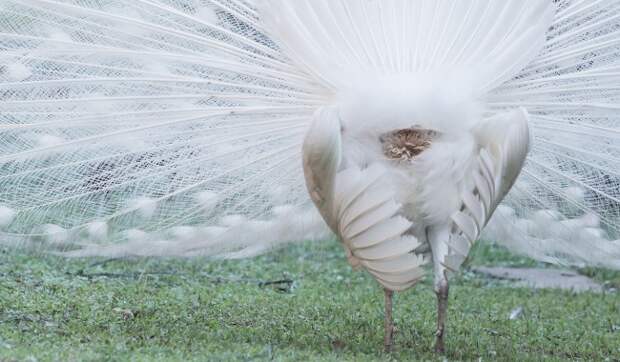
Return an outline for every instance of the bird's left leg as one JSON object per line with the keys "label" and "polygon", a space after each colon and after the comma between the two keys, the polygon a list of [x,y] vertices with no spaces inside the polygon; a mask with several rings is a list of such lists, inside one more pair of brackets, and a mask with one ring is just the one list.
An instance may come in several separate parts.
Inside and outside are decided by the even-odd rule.
{"label": "bird's left leg", "polygon": [[384,317],[385,319],[384,323],[385,327],[384,346],[385,352],[390,353],[392,349],[393,344],[394,330],[393,317],[392,313],[393,307],[392,303],[393,297],[393,291],[386,288],[384,289],[385,297],[385,313]]}

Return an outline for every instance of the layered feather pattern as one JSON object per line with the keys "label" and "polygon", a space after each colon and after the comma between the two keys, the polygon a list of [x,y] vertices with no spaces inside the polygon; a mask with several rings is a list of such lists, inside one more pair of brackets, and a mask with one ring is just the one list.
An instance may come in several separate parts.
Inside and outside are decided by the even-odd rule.
{"label": "layered feather pattern", "polygon": [[373,165],[364,170],[352,168],[346,169],[337,175],[335,194],[340,196],[334,200],[333,208],[337,211],[336,219],[340,221],[336,230],[347,251],[352,266],[361,266],[375,277],[380,284],[389,289],[397,291],[407,289],[419,281],[424,275],[423,267],[427,262],[423,255],[414,251],[423,244],[409,232],[413,225],[411,221],[401,215],[402,206],[395,201],[394,189],[390,187],[389,174],[382,165]]}

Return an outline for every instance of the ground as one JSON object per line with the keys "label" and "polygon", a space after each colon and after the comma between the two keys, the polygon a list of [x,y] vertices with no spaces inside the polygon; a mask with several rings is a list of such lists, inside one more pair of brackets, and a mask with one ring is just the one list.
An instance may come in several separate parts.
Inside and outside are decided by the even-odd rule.
{"label": "ground", "polygon": [[[443,360],[432,353],[435,316],[435,299],[429,279],[410,291],[398,294],[395,301],[396,349],[390,356],[382,352],[383,330],[383,293],[368,275],[350,269],[339,246],[334,242],[304,244],[252,260],[219,262],[164,260],[95,262],[26,255],[6,252],[0,258],[0,361],[100,361],[285,360],[358,361],[387,360]],[[566,291],[513,288],[509,283],[485,278],[470,271],[474,265],[504,265],[533,266],[533,261],[513,257],[500,248],[486,245],[477,248],[464,272],[454,278],[451,287],[447,340],[447,360],[620,360],[620,294],[614,291],[620,284],[620,274],[593,269],[581,271],[605,283],[606,292],[576,294]],[[511,321],[510,313],[521,307],[524,313]]]}

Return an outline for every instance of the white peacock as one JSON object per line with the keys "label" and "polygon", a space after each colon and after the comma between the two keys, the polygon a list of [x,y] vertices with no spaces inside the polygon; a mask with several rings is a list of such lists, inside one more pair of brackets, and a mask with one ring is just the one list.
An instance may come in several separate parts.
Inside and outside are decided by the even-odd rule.
{"label": "white peacock", "polygon": [[50,245],[63,248],[66,256],[187,256],[250,257],[289,242],[327,237],[325,222],[342,242],[350,263],[369,272],[386,290],[386,349],[392,346],[391,295],[414,285],[424,276],[424,265],[432,265],[438,301],[437,350],[442,352],[449,274],[459,268],[487,224],[488,236],[512,249],[547,262],[620,268],[620,146],[620,61],[620,0],[494,0],[460,1],[438,0],[134,0],[0,0],[0,226],[2,243],[14,245]]}

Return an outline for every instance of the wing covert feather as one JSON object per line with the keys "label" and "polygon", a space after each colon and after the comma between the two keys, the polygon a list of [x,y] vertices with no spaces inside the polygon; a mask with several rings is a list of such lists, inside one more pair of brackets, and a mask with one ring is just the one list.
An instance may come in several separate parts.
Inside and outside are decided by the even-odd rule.
{"label": "wing covert feather", "polygon": [[480,149],[470,176],[471,180],[466,180],[465,185],[473,185],[473,188],[464,188],[461,197],[461,208],[453,213],[448,244],[448,254],[444,256],[442,264],[451,271],[457,271],[466,258],[471,248],[480,235],[498,205],[508,193],[515,182],[524,164],[529,148],[529,133],[527,112],[522,108],[514,111],[488,119],[474,130],[474,134]]}

